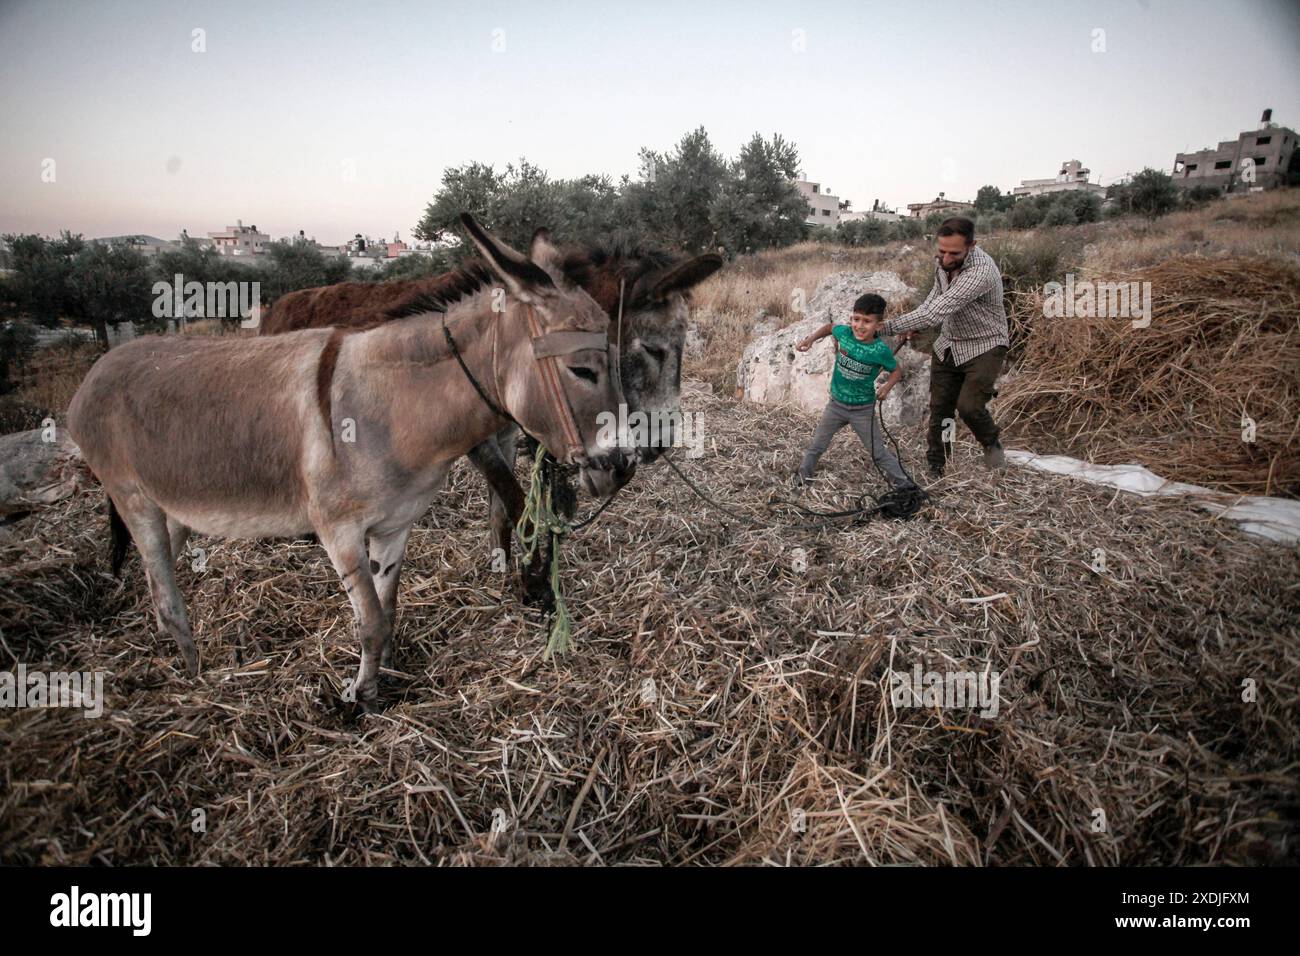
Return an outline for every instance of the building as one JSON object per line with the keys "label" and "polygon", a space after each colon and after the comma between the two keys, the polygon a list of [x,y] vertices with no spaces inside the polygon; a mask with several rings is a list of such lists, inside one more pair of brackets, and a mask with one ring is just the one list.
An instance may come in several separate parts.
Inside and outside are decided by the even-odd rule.
{"label": "building", "polygon": [[934,201],[923,203],[912,203],[908,204],[909,215],[913,218],[919,218],[923,219],[934,213],[945,213],[956,215],[974,208],[974,204],[970,202],[951,200],[947,200],[944,193],[940,192]]}
{"label": "building", "polygon": [[795,187],[807,202],[808,210],[805,222],[810,225],[821,225],[833,228],[840,220],[840,201],[838,197],[822,189],[821,184],[805,180],[803,172],[794,182]]}
{"label": "building", "polygon": [[1071,191],[1083,191],[1104,198],[1106,189],[1099,184],[1087,181],[1091,170],[1083,167],[1078,160],[1072,159],[1062,163],[1060,171],[1055,178],[1047,179],[1023,180],[1021,184],[1013,189],[1013,196],[1033,196]]}
{"label": "building", "polygon": [[1230,193],[1259,191],[1278,187],[1286,183],[1287,173],[1297,146],[1296,131],[1271,123],[1272,109],[1265,109],[1258,129],[1241,132],[1235,140],[1220,142],[1217,146],[1190,153],[1178,153],[1174,160],[1173,180],[1183,187],[1210,186]]}
{"label": "building", "polygon": [[841,211],[839,218],[839,222],[873,220],[892,223],[900,221],[901,215],[882,204],[878,200],[874,200],[872,210],[850,211]]}
{"label": "building", "polygon": [[143,255],[150,258],[161,252],[172,250],[178,247],[178,243],[142,234],[96,238],[90,241],[100,244],[123,244],[133,247]]}
{"label": "building", "polygon": [[227,227],[223,232],[209,232],[208,236],[219,253],[228,256],[253,256],[265,254],[265,245],[270,242],[270,236],[259,232],[255,225],[244,227],[241,220],[237,220],[237,226]]}
{"label": "building", "polygon": [[386,258],[397,258],[410,249],[405,242],[400,240],[400,234],[395,232],[393,241],[391,241],[384,244]]}

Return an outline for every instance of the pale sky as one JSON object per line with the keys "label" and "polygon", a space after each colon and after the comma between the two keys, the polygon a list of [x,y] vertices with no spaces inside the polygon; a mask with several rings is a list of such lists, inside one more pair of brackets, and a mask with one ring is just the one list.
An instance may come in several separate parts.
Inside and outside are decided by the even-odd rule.
{"label": "pale sky", "polygon": [[[756,131],[794,140],[808,176],[865,209],[876,197],[897,207],[945,194],[968,200],[986,182],[1007,190],[1022,179],[1051,177],[1064,159],[1079,158],[1104,183],[1148,165],[1169,170],[1178,151],[1205,147],[1255,127],[1265,106],[1283,126],[1300,127],[1300,7],[1294,0],[1182,0],[822,3],[624,3],[169,0],[0,0],[0,232],[73,230],[91,237],[129,233],[201,235],[241,220],[277,237],[303,230],[330,244],[361,233],[408,238],[446,169],[475,159],[499,166],[523,156],[556,176],[636,173],[639,147],[666,150],[699,124],[729,157]],[[205,30],[206,52],[193,51],[195,29]],[[1094,52],[1095,30],[1104,30],[1104,52]],[[55,182],[41,181],[52,158]]]}

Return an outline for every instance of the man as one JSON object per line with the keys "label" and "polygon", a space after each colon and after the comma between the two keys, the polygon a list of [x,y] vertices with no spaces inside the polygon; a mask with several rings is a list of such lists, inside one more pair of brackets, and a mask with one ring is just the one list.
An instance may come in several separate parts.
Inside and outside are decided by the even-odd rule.
{"label": "man", "polygon": [[999,430],[986,408],[1009,346],[1008,325],[1004,307],[1002,276],[993,258],[975,245],[974,222],[961,216],[945,219],[937,231],[936,281],[929,295],[917,309],[884,323],[883,334],[891,336],[905,333],[904,342],[917,330],[938,325],[940,329],[931,363],[930,408],[927,457],[931,476],[941,477],[946,461],[943,423],[957,412],[984,448],[984,462],[989,468],[1006,468],[1006,459],[999,440]]}

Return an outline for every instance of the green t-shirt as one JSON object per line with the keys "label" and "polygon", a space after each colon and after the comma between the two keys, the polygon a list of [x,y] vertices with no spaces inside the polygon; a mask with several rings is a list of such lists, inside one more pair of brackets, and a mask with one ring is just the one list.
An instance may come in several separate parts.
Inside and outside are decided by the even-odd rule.
{"label": "green t-shirt", "polygon": [[897,366],[897,362],[888,344],[882,339],[878,338],[870,342],[859,342],[848,325],[837,325],[832,327],[832,334],[836,341],[836,360],[830,388],[832,398],[844,404],[855,405],[872,403],[876,400],[875,381],[881,370],[893,371]]}

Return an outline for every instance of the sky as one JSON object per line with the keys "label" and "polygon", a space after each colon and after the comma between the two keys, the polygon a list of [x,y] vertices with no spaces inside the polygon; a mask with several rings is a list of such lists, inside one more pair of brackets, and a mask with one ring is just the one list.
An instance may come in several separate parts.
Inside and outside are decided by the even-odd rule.
{"label": "sky", "polygon": [[1256,127],[1266,106],[1279,124],[1300,127],[1300,4],[1290,0],[1215,0],[811,2],[448,2],[245,0],[0,0],[0,232],[77,232],[93,237],[139,232],[174,239],[183,227],[196,236],[242,221],[278,238],[300,230],[332,245],[359,233],[408,239],[446,168],[477,160],[499,167],[523,157],[557,177],[636,174],[640,147],[665,151],[701,124],[721,152],[732,157],[754,132],[779,133],[797,145],[807,177],[862,209],[877,199],[897,208],[938,195],[970,200],[984,183],[1008,190],[1022,179],[1052,177],[1065,159],[1080,159],[1103,184],[1147,166],[1170,170],[1176,152],[1202,148]]}

